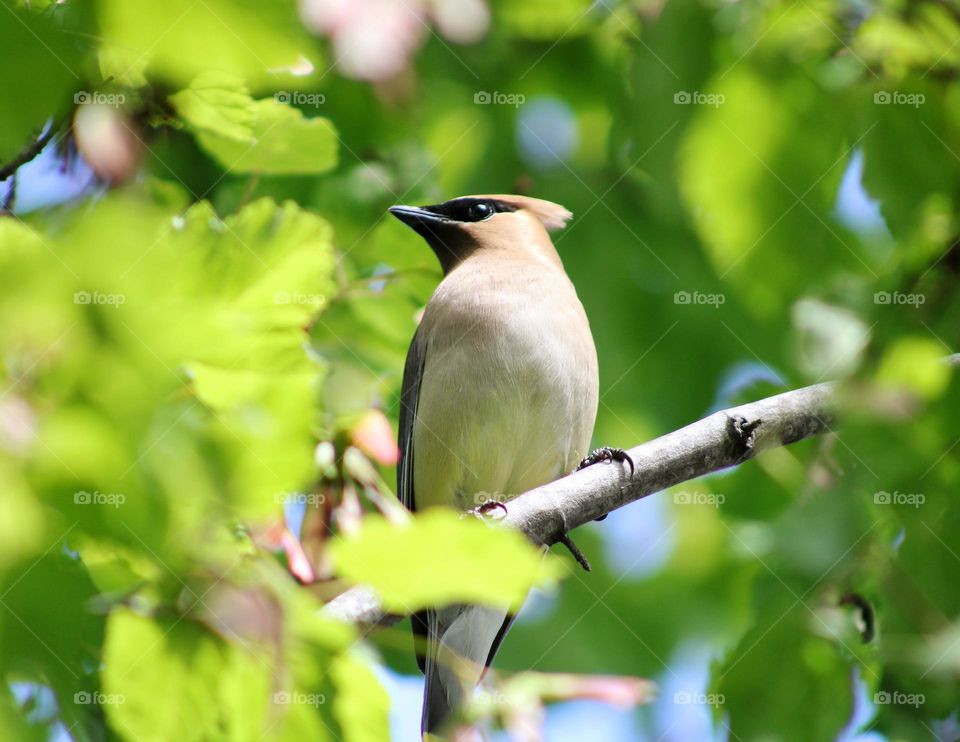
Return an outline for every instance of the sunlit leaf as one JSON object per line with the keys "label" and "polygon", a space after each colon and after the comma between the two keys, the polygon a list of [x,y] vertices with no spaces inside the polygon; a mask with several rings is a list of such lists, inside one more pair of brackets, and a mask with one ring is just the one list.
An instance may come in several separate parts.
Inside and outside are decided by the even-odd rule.
{"label": "sunlit leaf", "polygon": [[473,517],[462,518],[454,512],[441,509],[431,509],[400,525],[392,525],[380,518],[367,520],[358,536],[340,538],[331,543],[336,571],[352,582],[371,586],[378,592],[388,609],[407,612],[426,606],[458,602],[473,602],[518,606],[533,586],[553,582],[563,571],[552,558],[543,556],[520,533],[490,526]]}
{"label": "sunlit leaf", "polygon": [[307,118],[298,110],[272,99],[255,101],[250,110],[251,118],[252,141],[223,136],[209,131],[201,131],[198,138],[202,146],[216,158],[227,170],[235,172],[258,172],[270,174],[308,174],[325,172],[334,167],[337,161],[338,140],[333,124],[326,118],[319,117]]}
{"label": "sunlit leaf", "polygon": [[172,96],[170,100],[178,112],[193,130],[207,132],[229,139],[249,143],[254,141],[251,125],[254,119],[253,102],[241,79],[223,73],[209,72],[200,75],[184,90]]}

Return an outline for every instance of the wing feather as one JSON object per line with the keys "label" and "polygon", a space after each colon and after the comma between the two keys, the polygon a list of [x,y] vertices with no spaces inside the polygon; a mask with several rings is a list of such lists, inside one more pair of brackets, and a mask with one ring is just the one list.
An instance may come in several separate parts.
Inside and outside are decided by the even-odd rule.
{"label": "wing feather", "polygon": [[[419,400],[420,385],[426,358],[426,348],[418,330],[411,343],[405,365],[401,390],[398,437],[398,444],[400,451],[397,473],[397,493],[401,503],[411,512],[416,510],[416,501],[414,489],[414,427]],[[417,661],[421,671],[425,671],[429,615],[428,611],[421,611],[411,616]]]}
{"label": "wing feather", "polygon": [[397,494],[402,504],[410,511],[416,511],[416,502],[414,488],[414,452],[413,448],[414,428],[426,355],[425,343],[421,341],[419,328],[409,348],[404,370],[400,401],[398,440],[400,455],[397,472]]}

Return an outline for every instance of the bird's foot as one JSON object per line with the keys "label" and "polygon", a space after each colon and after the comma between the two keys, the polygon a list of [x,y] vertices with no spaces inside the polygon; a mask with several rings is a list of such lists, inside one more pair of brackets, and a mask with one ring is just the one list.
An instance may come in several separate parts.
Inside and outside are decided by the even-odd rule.
{"label": "bird's foot", "polygon": [[498,513],[495,517],[498,519],[505,517],[508,513],[507,506],[503,501],[486,498],[472,509],[466,511],[465,515],[470,515],[478,518],[491,517],[493,513]]}
{"label": "bird's foot", "polygon": [[612,461],[629,464],[631,472],[631,477],[635,472],[635,468],[633,460],[625,450],[620,448],[602,447],[593,451],[583,458],[576,470],[578,471],[594,464],[602,462]]}
{"label": "bird's foot", "polygon": [[[625,450],[620,448],[602,447],[593,451],[585,457],[584,457],[575,471],[578,471],[597,463],[611,461],[629,464],[631,476],[635,473],[635,466],[633,460]],[[604,515],[594,520],[599,521],[603,520],[608,516]]]}
{"label": "bird's foot", "polygon": [[506,504],[504,502],[495,500],[487,500],[481,504],[476,508],[477,512],[482,515],[488,515],[496,511],[502,511],[502,515],[499,517],[505,517],[508,513]]}

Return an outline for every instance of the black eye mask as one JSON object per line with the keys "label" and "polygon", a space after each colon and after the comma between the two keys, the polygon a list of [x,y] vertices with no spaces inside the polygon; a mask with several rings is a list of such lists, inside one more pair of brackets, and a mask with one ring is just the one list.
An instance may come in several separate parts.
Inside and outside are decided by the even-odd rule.
{"label": "black eye mask", "polygon": [[463,222],[478,222],[492,217],[495,213],[516,211],[516,207],[505,202],[492,199],[470,198],[459,198],[439,204],[420,207],[425,210],[452,221]]}

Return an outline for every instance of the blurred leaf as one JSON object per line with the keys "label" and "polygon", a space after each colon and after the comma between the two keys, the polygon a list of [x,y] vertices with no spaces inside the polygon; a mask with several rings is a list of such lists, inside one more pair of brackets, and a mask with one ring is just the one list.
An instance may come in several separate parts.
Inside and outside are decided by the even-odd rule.
{"label": "blurred leaf", "polygon": [[[810,615],[806,606],[794,604],[794,599],[771,588],[759,594],[772,603],[758,607],[762,621],[745,635],[724,661],[715,668],[715,680],[711,689],[722,699],[720,709],[729,719],[731,734],[746,739],[771,738],[786,742],[790,740],[833,739],[845,725],[851,710],[851,670],[839,647],[809,632]],[[776,668],[789,668],[789,672],[780,672],[776,684],[769,683],[770,674],[777,672]],[[810,714],[811,703],[819,710]],[[761,697],[765,699],[761,705],[756,701]]]}
{"label": "blurred leaf", "polygon": [[389,611],[411,612],[425,606],[461,602],[475,602],[518,607],[533,586],[547,584],[557,579],[563,570],[548,555],[545,559],[520,533],[490,526],[474,517],[462,518],[454,512],[438,508],[417,515],[404,525],[392,525],[380,518],[368,518],[358,536],[336,538],[330,543],[337,573],[354,583],[369,585],[375,589]]}
{"label": "blurred leaf", "polygon": [[262,3],[245,0],[205,0],[201,3],[179,0],[135,6],[121,0],[99,0],[98,9],[106,44],[122,63],[117,69],[126,71],[146,60],[149,73],[176,85],[188,85],[195,76],[210,70],[238,75],[254,86],[262,85],[271,79],[270,71],[276,68],[293,67],[308,49],[304,31],[293,18],[293,0]]}
{"label": "blurred leaf", "polygon": [[337,134],[329,120],[321,117],[307,118],[298,110],[272,99],[255,101],[250,108],[252,140],[243,140],[205,129],[197,135],[201,146],[214,156],[229,172],[260,172],[270,174],[314,174],[326,172],[335,166],[337,161]]}
{"label": "blurred leaf", "polygon": [[145,740],[202,740],[213,738],[242,739],[264,728],[270,697],[270,673],[264,660],[232,647],[190,621],[157,621],[125,611],[116,611],[110,617],[104,655],[106,665],[103,684],[105,693],[118,700],[105,706],[112,723],[128,737]]}
{"label": "blurred leaf", "polygon": [[944,361],[942,345],[932,338],[914,337],[905,337],[892,345],[881,360],[876,377],[879,384],[891,386],[905,386],[926,398],[936,398],[943,393],[955,371]]}
{"label": "blurred leaf", "polygon": [[590,13],[593,6],[586,0],[563,0],[559,2],[548,2],[544,0],[534,0],[524,3],[499,3],[496,18],[506,31],[516,35],[539,40],[550,40],[586,32],[590,27],[592,19]]}
{"label": "blurred leaf", "polygon": [[332,678],[338,689],[338,695],[333,699],[334,713],[344,731],[344,739],[353,742],[379,742],[390,738],[390,728],[388,714],[390,707],[390,700],[366,661],[350,654],[337,661],[331,669]]}
{"label": "blurred leaf", "polygon": [[229,139],[250,144],[255,142],[251,125],[254,119],[253,101],[241,79],[224,73],[206,72],[194,79],[188,88],[172,96],[170,100],[177,111],[194,131],[207,132]]}
{"label": "blurred leaf", "polygon": [[28,12],[10,0],[0,0],[4,17],[0,27],[0,46],[9,59],[16,59],[19,73],[5,76],[3,102],[0,106],[0,164],[4,164],[28,146],[46,124],[63,113],[71,103],[71,93],[83,82],[79,72],[81,55],[71,36],[64,32],[64,21],[76,32],[84,27],[83,14],[59,9],[47,13]]}
{"label": "blurred leaf", "polygon": [[[825,99],[810,81],[771,79],[741,66],[736,68],[702,98],[681,149],[680,184],[685,201],[710,258],[720,277],[737,281],[738,289],[758,313],[767,313],[814,284],[821,276],[811,268],[827,260],[868,274],[873,270],[837,224],[831,224],[823,215],[828,186],[836,183],[846,158],[842,143],[838,103]],[[817,137],[805,136],[804,131],[816,125]]]}

